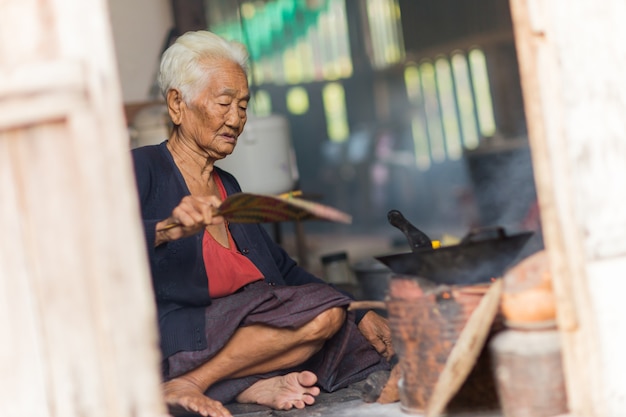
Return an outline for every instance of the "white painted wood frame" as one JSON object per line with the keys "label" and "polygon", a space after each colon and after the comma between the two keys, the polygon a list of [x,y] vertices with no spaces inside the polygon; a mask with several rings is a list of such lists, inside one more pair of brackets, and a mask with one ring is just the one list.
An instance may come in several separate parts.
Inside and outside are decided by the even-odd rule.
{"label": "white painted wood frame", "polygon": [[589,417],[613,417],[626,415],[626,258],[626,46],[626,3],[622,0],[510,0],[536,182],[546,248],[549,254],[557,298],[558,321],[562,336],[564,365],[570,409],[573,415]]}
{"label": "white painted wood frame", "polygon": [[0,335],[0,415],[9,417],[160,416],[167,414],[160,393],[158,339],[152,293],[124,120],[122,101],[112,45],[107,6],[105,0],[0,0]]}

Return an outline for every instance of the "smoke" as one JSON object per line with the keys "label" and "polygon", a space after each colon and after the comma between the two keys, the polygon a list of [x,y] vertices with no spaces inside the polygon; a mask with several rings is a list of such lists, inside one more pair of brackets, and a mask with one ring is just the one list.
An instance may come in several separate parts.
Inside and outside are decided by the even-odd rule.
{"label": "smoke", "polygon": [[474,191],[474,195],[478,208],[480,226],[500,226],[512,231],[534,228],[533,217],[537,217],[536,206],[536,192],[533,174],[531,155],[527,140],[524,138],[511,140],[497,139],[491,141],[487,140],[478,150],[467,153],[467,163]]}

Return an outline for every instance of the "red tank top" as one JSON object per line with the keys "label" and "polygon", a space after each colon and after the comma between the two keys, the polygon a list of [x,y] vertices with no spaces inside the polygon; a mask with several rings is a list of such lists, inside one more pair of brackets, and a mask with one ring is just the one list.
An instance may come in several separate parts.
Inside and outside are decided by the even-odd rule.
{"label": "red tank top", "polygon": [[[207,273],[209,293],[212,298],[217,298],[226,296],[232,294],[244,286],[250,283],[264,278],[262,274],[254,264],[246,257],[238,252],[230,231],[226,228],[228,236],[229,248],[223,246],[218,242],[205,230],[202,243],[204,264]],[[220,191],[222,201],[227,197],[225,189],[221,180],[214,170],[215,181]]]}

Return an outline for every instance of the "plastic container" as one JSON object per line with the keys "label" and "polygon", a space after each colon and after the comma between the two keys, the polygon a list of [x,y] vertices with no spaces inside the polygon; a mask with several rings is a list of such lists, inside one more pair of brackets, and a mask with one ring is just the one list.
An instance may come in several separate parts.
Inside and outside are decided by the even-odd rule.
{"label": "plastic container", "polygon": [[232,154],[217,162],[216,165],[234,175],[239,182],[243,191],[260,194],[279,194],[294,190],[298,177],[297,166],[287,118],[281,115],[272,115],[263,117],[249,117],[243,133],[239,136],[237,144]]}

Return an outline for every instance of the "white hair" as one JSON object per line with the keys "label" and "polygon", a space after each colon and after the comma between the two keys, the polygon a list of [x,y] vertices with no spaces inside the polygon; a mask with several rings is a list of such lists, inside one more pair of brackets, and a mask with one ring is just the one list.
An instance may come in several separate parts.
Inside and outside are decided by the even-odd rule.
{"label": "white hair", "polygon": [[238,42],[227,40],[209,31],[191,31],[180,36],[162,55],[158,80],[161,92],[166,99],[169,90],[178,89],[181,93],[184,101],[188,103],[193,100],[206,84],[210,75],[210,63],[224,59],[232,61],[240,66],[246,75],[248,74],[248,53],[244,45]]}

